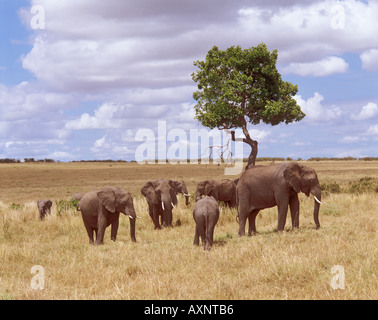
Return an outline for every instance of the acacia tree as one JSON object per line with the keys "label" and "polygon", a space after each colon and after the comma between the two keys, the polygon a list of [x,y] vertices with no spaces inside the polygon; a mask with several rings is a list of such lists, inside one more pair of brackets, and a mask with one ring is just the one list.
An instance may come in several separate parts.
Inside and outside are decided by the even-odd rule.
{"label": "acacia tree", "polygon": [[[287,124],[303,119],[305,115],[293,97],[297,92],[297,85],[284,81],[276,68],[277,56],[277,49],[270,52],[265,44],[262,43],[255,47],[242,50],[240,46],[233,46],[223,51],[214,46],[207,54],[205,61],[195,61],[194,65],[199,69],[192,74],[192,78],[197,84],[199,90],[193,93],[193,98],[198,102],[195,106],[196,117],[205,127],[231,130],[233,141],[242,141],[251,146],[251,152],[248,161],[248,165],[255,165],[258,148],[258,142],[251,138],[247,129],[247,124],[258,125],[261,121],[267,124],[276,125],[283,122]],[[245,137],[241,139],[235,139],[235,128],[241,128]]]}

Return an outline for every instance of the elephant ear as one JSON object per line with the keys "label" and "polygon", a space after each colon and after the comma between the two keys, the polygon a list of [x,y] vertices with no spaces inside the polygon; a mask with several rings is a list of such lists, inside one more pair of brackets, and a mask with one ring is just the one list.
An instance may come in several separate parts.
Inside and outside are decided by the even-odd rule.
{"label": "elephant ear", "polygon": [[[157,204],[158,202],[158,197],[156,193],[156,187],[158,186],[151,181],[149,181],[145,183],[141,190],[141,192],[144,197],[149,199],[153,204]],[[155,196],[152,195],[155,194]]]}
{"label": "elephant ear", "polygon": [[46,201],[45,205],[50,211],[50,209],[52,206],[52,202],[53,201],[50,200]]}
{"label": "elephant ear", "polygon": [[173,189],[175,192],[176,194],[178,191],[178,186],[177,182],[178,183],[177,181],[169,180],[168,179],[168,183],[172,190]]}
{"label": "elephant ear", "polygon": [[110,188],[106,188],[98,192],[97,194],[99,201],[109,212],[114,213],[115,213],[116,210],[115,209],[116,195],[114,191]]}
{"label": "elephant ear", "polygon": [[284,178],[289,185],[298,193],[300,192],[302,187],[301,178],[301,168],[298,164],[294,163],[291,163],[283,172],[283,174]]}
{"label": "elephant ear", "polygon": [[170,180],[168,180],[168,183],[171,188],[170,190],[170,194],[172,202],[175,205],[177,205],[178,202],[177,197],[178,190],[177,189],[176,181]]}
{"label": "elephant ear", "polygon": [[208,195],[211,196],[212,194],[212,192],[214,188],[212,183],[210,182],[206,182],[205,185],[204,191],[204,195]]}

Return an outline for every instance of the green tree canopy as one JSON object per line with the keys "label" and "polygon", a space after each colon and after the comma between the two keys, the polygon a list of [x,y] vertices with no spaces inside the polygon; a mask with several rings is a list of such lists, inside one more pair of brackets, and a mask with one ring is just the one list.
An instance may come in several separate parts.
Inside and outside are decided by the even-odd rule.
{"label": "green tree canopy", "polygon": [[[205,126],[210,128],[229,129],[242,128],[245,138],[242,140],[252,147],[248,165],[254,165],[257,154],[257,142],[250,137],[247,128],[248,123],[255,125],[262,121],[267,124],[276,125],[283,122],[288,124],[294,121],[300,121],[305,115],[293,97],[297,92],[297,85],[284,81],[276,68],[277,56],[277,49],[270,52],[265,44],[261,43],[256,47],[252,47],[244,50],[239,46],[233,46],[223,51],[215,46],[208,52],[205,61],[195,61],[194,65],[199,69],[192,74],[192,78],[197,84],[199,90],[193,93],[193,98],[198,102],[195,106],[196,118]],[[234,131],[232,131],[232,140],[235,140]]]}

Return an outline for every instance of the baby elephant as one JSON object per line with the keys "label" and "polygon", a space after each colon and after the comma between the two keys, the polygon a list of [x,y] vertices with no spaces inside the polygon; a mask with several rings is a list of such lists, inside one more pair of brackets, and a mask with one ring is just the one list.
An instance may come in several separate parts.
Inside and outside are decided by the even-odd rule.
{"label": "baby elephant", "polygon": [[194,240],[193,245],[199,245],[199,237],[201,237],[202,243],[204,247],[204,250],[210,250],[213,243],[213,239],[214,229],[217,222],[219,218],[219,207],[217,201],[211,196],[205,196],[205,197],[197,201],[193,209],[193,217],[196,223],[196,227]]}
{"label": "baby elephant", "polygon": [[51,213],[50,209],[52,205],[52,204],[51,200],[38,200],[37,203],[38,208],[40,216],[41,221],[43,221],[46,215]]}

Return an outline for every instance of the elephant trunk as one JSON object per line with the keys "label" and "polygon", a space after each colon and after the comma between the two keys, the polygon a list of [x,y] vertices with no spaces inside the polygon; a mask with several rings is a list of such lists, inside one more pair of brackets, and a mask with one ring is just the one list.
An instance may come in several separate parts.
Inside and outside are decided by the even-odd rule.
{"label": "elephant trunk", "polygon": [[172,210],[174,206],[172,200],[169,196],[162,196],[162,202],[161,200],[163,211],[163,218],[162,216],[163,223],[163,227],[171,226],[172,220]]}
{"label": "elephant trunk", "polygon": [[126,210],[126,214],[129,218],[130,226],[130,234],[132,242],[136,242],[135,230],[136,228],[136,218],[138,218],[140,217],[137,217],[135,211],[134,207],[133,207],[130,209]]}
{"label": "elephant trunk", "polygon": [[132,242],[136,242],[135,229],[136,229],[135,225],[136,227],[136,219],[133,217],[134,218],[130,219],[130,234]]}
{"label": "elephant trunk", "polygon": [[313,194],[314,200],[314,210],[313,214],[315,225],[316,223],[316,228],[319,229],[320,227],[319,218],[319,212],[321,201],[321,195],[320,186],[315,186],[311,191],[312,196]]}
{"label": "elephant trunk", "polygon": [[189,204],[189,196],[190,196],[186,188],[182,190],[184,192],[182,192],[185,197],[185,203],[187,207]]}
{"label": "elephant trunk", "polygon": [[198,190],[196,190],[195,197],[195,202],[196,202],[202,198],[202,193]]}

